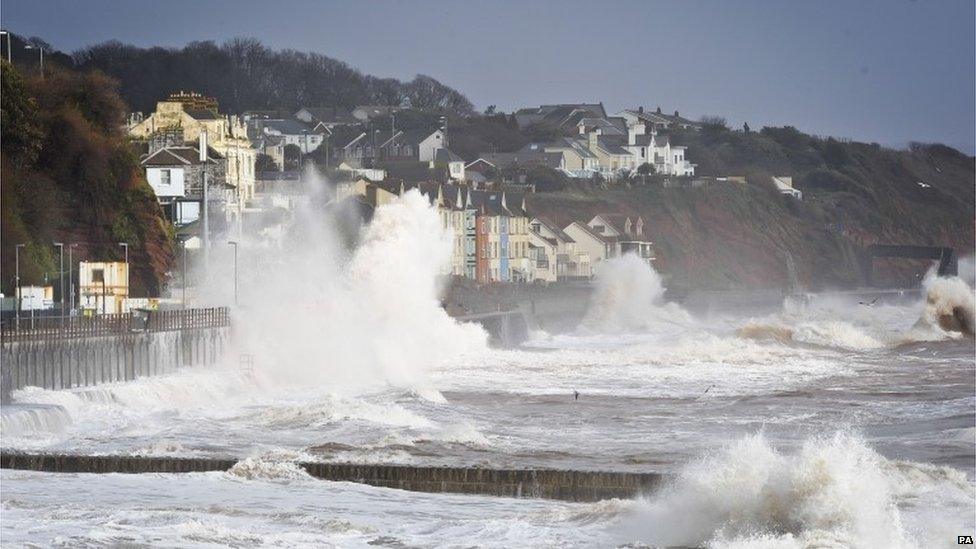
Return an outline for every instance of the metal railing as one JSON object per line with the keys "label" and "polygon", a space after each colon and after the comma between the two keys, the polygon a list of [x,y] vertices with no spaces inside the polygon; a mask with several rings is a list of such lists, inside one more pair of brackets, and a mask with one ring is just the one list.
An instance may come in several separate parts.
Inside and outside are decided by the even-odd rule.
{"label": "metal railing", "polygon": [[132,332],[155,332],[224,327],[231,325],[227,307],[214,307],[197,309],[152,311],[118,314],[97,315],[89,317],[43,317],[34,319],[32,323],[22,318],[19,329],[14,320],[7,320],[0,324],[0,340],[4,343],[20,341],[30,341],[80,338],[119,335]]}

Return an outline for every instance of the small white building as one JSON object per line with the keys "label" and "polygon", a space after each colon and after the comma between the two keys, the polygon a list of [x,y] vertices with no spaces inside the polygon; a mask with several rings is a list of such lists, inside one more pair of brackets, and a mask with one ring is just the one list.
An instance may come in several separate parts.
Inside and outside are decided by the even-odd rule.
{"label": "small white building", "polygon": [[445,136],[443,130],[437,130],[420,140],[417,148],[418,160],[421,162],[430,162],[434,160],[437,150],[444,148]]}
{"label": "small white building", "polygon": [[19,297],[20,311],[31,311],[50,310],[54,308],[53,286],[22,286],[17,289],[17,297]]}
{"label": "small white building", "polygon": [[438,167],[447,167],[450,179],[456,181],[465,181],[465,163],[464,159],[446,148],[440,148],[435,151],[433,160],[429,162],[431,168]]}
{"label": "small white building", "polygon": [[773,183],[782,194],[790,196],[795,199],[802,200],[802,191],[798,190],[793,187],[792,177],[782,176],[775,176],[771,178]]}
{"label": "small white building", "polygon": [[81,308],[91,310],[98,314],[118,314],[126,312],[126,303],[129,293],[128,263],[123,262],[79,262],[79,300]]}

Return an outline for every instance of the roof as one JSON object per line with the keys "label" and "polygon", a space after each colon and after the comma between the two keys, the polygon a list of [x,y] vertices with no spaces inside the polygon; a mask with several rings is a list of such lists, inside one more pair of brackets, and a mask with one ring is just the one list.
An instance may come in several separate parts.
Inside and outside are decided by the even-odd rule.
{"label": "roof", "polygon": [[605,236],[594,232],[591,228],[587,226],[585,222],[573,221],[564,228],[564,231],[573,225],[576,225],[581,231],[595,239],[603,242],[610,243],[617,241],[615,238]]}
{"label": "roof", "polygon": [[325,123],[341,124],[345,123],[348,124],[355,123],[356,119],[352,115],[350,110],[338,107],[303,107],[294,113],[296,117],[302,110],[306,111],[317,121]]}
{"label": "roof", "polygon": [[353,142],[365,136],[365,133],[360,126],[338,126],[333,129],[333,133],[330,141],[332,146],[338,148],[344,148],[348,146]]}
{"label": "roof", "polygon": [[435,151],[434,158],[434,162],[437,163],[464,162],[464,159],[459,156],[451,151],[447,148],[440,148]]}
{"label": "roof", "polygon": [[312,133],[321,134],[321,132],[316,132],[308,125],[298,120],[288,119],[282,120],[265,120],[260,123],[266,130],[270,129],[282,135],[302,135],[306,133]]}
{"label": "roof", "polygon": [[626,142],[609,136],[598,136],[597,142],[600,147],[610,154],[617,155],[631,155],[630,151],[623,148],[622,144]]}
{"label": "roof", "polygon": [[634,224],[642,216],[630,216],[622,214],[599,213],[597,215],[606,221],[614,229],[622,235],[615,240],[632,241],[649,241],[646,235],[640,235],[626,232],[625,229],[626,222],[629,218]]}
{"label": "roof", "polygon": [[550,220],[548,218],[537,216],[533,221],[537,221],[562,240],[569,243],[576,242],[572,238]]}
{"label": "roof", "polygon": [[542,150],[525,150],[524,147],[522,151],[513,153],[482,153],[478,159],[500,168],[505,168],[515,164],[524,165],[544,165],[554,169],[559,169],[562,165],[563,153],[555,152],[545,152]]}
{"label": "roof", "polygon": [[[181,146],[179,147],[168,147],[160,149],[149,155],[140,162],[145,166],[179,166],[198,165],[202,163],[199,158],[199,153],[198,149],[194,147]],[[213,149],[208,146],[208,155],[211,161],[219,157]]]}
{"label": "roof", "polygon": [[213,111],[202,109],[186,109],[185,112],[193,118],[199,120],[218,120],[224,117]]}

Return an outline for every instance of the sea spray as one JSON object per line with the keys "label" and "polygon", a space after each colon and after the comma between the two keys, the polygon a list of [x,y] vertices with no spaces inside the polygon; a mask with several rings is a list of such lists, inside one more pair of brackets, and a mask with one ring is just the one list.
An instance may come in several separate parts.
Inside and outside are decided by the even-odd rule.
{"label": "sea spray", "polygon": [[926,278],[923,284],[926,294],[925,306],[916,327],[933,329],[938,328],[946,332],[973,335],[976,324],[974,320],[974,297],[973,290],[961,277],[939,277],[933,276]]}
{"label": "sea spray", "polygon": [[[900,506],[935,496],[966,508],[973,505],[973,492],[961,474],[951,469],[886,460],[871,449],[859,436],[844,432],[809,439],[793,454],[775,450],[761,434],[748,436],[684,467],[673,481],[658,494],[643,501],[621,525],[623,538],[664,546],[675,545],[726,547],[877,547],[904,548],[925,547],[929,538],[944,532],[924,531],[926,524],[904,525]],[[961,531],[969,531],[965,519],[951,526]]]}
{"label": "sea spray", "polygon": [[[439,277],[451,254],[451,238],[435,210],[416,189],[376,209],[369,225],[358,229],[352,221],[357,217],[356,200],[334,201],[332,187],[312,171],[306,175],[307,197],[292,213],[281,246],[265,239],[245,240],[239,247],[240,309],[235,312],[235,352],[254,354],[256,367],[270,380],[280,385],[323,386],[357,392],[362,388],[389,385],[410,389],[427,398],[441,400],[440,394],[429,386],[426,371],[461,352],[485,349],[486,337],[480,327],[455,323],[439,305]],[[232,276],[232,258],[226,250],[212,259],[209,277],[215,295],[225,295]]]}
{"label": "sea spray", "polygon": [[690,315],[676,304],[664,301],[664,289],[660,275],[643,259],[633,254],[624,255],[601,263],[596,272],[596,285],[589,308],[580,326],[587,331],[602,333],[644,331],[665,325],[684,324],[690,322]]}

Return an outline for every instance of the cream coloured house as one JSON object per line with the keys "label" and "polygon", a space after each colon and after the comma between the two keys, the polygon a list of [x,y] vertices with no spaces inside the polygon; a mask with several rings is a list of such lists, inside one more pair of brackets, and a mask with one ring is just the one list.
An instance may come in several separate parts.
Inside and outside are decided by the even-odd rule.
{"label": "cream coloured house", "polygon": [[207,144],[226,159],[226,183],[236,189],[236,211],[241,212],[248,201],[254,198],[256,151],[252,148],[244,121],[236,116],[226,116],[219,113],[216,100],[193,93],[181,93],[171,95],[165,100],[158,102],[154,112],[145,117],[136,112],[130,119],[128,133],[132,138],[149,140],[156,133],[174,129],[182,130],[184,142],[199,142],[203,133]]}

